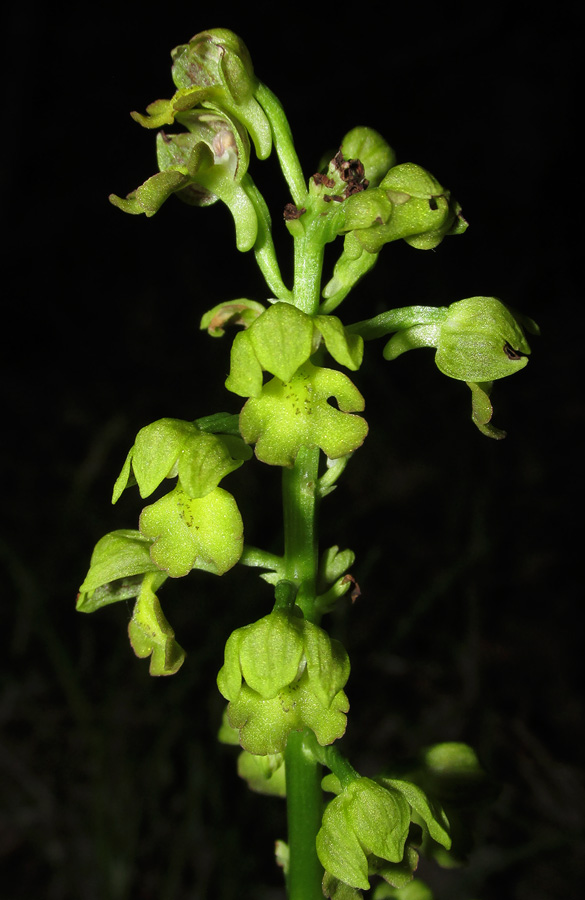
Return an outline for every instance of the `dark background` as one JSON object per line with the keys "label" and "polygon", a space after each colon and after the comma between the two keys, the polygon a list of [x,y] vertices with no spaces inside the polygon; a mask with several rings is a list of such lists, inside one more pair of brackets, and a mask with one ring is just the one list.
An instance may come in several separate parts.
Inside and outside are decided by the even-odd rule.
{"label": "dark background", "polygon": [[[111,508],[110,489],[139,427],[165,415],[188,419],[225,409],[237,412],[236,398],[223,389],[229,346],[198,331],[201,313],[226,298],[267,296],[251,255],[237,255],[226,209],[193,210],[171,199],[153,219],[125,216],[106,202],[111,190],[123,196],[155,171],[154,138],[127,115],[172,92],[169,50],[205,27],[230,27],[245,39],[258,73],[285,105],[307,176],[355,123],[375,126],[395,146],[400,160],[427,166],[460,201],[471,228],[430,253],[392,244],[340,312],[350,322],[394,305],[442,305],[476,294],[496,295],[539,321],[542,332],[527,370],[496,385],[494,422],[509,431],[505,442],[492,442],[473,429],[466,386],[439,375],[429,350],[386,364],[374,343],[355,381],[366,397],[370,435],[322,512],[323,545],[352,546],[363,597],[352,607],[342,602],[330,622],[352,657],[350,725],[342,746],[363,775],[374,773],[438,740],[464,740],[474,745],[499,790],[476,820],[477,845],[465,870],[423,870],[438,900],[549,900],[575,897],[584,881],[582,744],[581,436],[584,416],[579,375],[583,327],[580,284],[582,188],[577,126],[581,113],[582,4],[560,3],[539,14],[531,4],[452,4],[446,8],[297,4],[292,12],[229,3],[160,8],[134,2],[79,5],[66,13],[47,4],[13,5],[4,56],[3,246],[6,252],[2,360],[2,691],[0,697],[0,852],[3,897],[53,900],[281,899],[281,876],[272,859],[273,840],[286,834],[282,802],[251,795],[235,773],[235,750],[214,742],[223,706],[214,684],[228,633],[270,610],[271,590],[247,569],[218,578],[199,573],[165,587],[161,602],[188,657],[179,675],[157,681],[130,651],[125,633],[130,609],[121,603],[90,617],[75,613],[73,602],[97,538],[116,527],[136,527],[139,504],[131,493]],[[251,462],[226,483],[241,503],[249,542],[279,550],[279,474]],[[273,159],[250,170],[271,206],[283,259],[290,250],[279,213],[288,199]]]}

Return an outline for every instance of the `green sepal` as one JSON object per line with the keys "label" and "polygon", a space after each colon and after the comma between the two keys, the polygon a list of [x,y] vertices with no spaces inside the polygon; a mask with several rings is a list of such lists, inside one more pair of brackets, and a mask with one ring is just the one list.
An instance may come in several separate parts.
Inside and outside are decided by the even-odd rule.
{"label": "green sepal", "polygon": [[495,297],[471,297],[452,304],[448,307],[448,315],[440,327],[435,358],[436,365],[445,375],[461,380],[475,382],[491,381],[510,375],[526,366],[530,349],[522,327],[512,311]]}
{"label": "green sepal", "polygon": [[166,578],[166,574],[161,573],[149,554],[152,541],[134,530],[118,530],[107,534],[98,541],[92,554],[89,570],[79,590],[76,607],[78,611],[89,613],[115,602],[138,596],[145,574],[158,572],[157,588]]}
{"label": "green sepal", "polygon": [[276,302],[253,320],[248,328],[237,335],[232,346],[230,372],[225,384],[229,390],[241,396],[257,397],[263,388],[262,372],[266,371],[284,382],[290,381],[316,350],[322,339],[330,355],[339,363],[352,370],[357,370],[361,364],[363,356],[363,341],[360,335],[349,333],[338,318],[324,315],[310,316],[287,302]]}
{"label": "green sepal", "polygon": [[354,232],[359,230],[368,229],[373,226],[385,225],[392,218],[395,207],[385,191],[381,188],[372,188],[365,191],[352,195],[344,202],[345,218],[343,231],[348,232]]}
{"label": "green sepal", "polygon": [[218,676],[218,687],[227,700],[238,695],[243,681],[264,700],[273,699],[285,687],[296,679],[303,654],[303,621],[278,610],[256,622],[232,633],[226,644],[224,665]]}
{"label": "green sepal", "polygon": [[245,750],[240,753],[237,763],[238,775],[245,780],[252,791],[266,795],[284,797],[286,796],[286,785],[284,755],[280,753],[263,756],[254,755]]}
{"label": "green sepal", "polygon": [[174,632],[164,615],[154,589],[156,582],[156,575],[146,575],[143,581],[128,628],[130,643],[136,655],[140,658],[151,657],[149,670],[151,675],[156,676],[171,675],[176,673],[183,663],[185,656],[184,651],[175,640]]}
{"label": "green sepal", "polygon": [[252,344],[248,337],[250,328],[237,334],[232,344],[230,355],[230,371],[224,385],[231,392],[243,397],[257,396],[261,391],[263,382],[262,367],[258,360]]}
{"label": "green sepal", "polygon": [[166,125],[173,125],[177,116],[206,102],[222,101],[222,88],[191,86],[177,90],[170,100],[160,99],[154,101],[146,107],[147,116],[135,111],[131,112],[131,117],[143,127],[151,130],[158,129]]}
{"label": "green sepal", "polygon": [[297,370],[309,357],[313,351],[313,325],[311,317],[289,303],[278,302],[265,311],[245,333],[251,344],[261,367],[283,381],[289,380]]}
{"label": "green sepal", "polygon": [[226,327],[238,325],[247,328],[265,311],[266,307],[258,302],[243,298],[221,303],[206,312],[202,317],[200,323],[201,330],[207,330],[210,336],[215,337],[224,336]]}
{"label": "green sepal", "polygon": [[350,663],[348,655],[340,642],[331,638],[323,629],[309,622],[305,622],[303,638],[309,688],[315,695],[323,706],[330,706],[339,690],[339,685],[343,685],[347,682],[350,672]]}
{"label": "green sepal", "polygon": [[[255,444],[255,453],[259,459],[271,465],[292,467],[301,446],[319,446],[330,459],[344,456],[361,446],[367,434],[368,428],[366,420],[353,414],[364,409],[364,398],[348,377],[339,371],[316,367],[307,361],[287,383],[275,378],[262,387],[259,396],[250,398],[244,406],[240,415],[240,428],[243,439],[248,443]],[[332,396],[340,407],[336,410],[328,401]]]}
{"label": "green sepal", "polygon": [[157,567],[172,577],[183,577],[194,567],[220,575],[237,563],[243,550],[243,524],[236,502],[231,494],[219,487],[200,498],[192,498],[178,486],[171,492],[143,510],[140,519],[140,532],[154,541],[149,552]]}
{"label": "green sepal", "polygon": [[238,436],[211,434],[200,430],[196,423],[170,418],[163,418],[141,429],[127,457],[122,470],[114,486],[112,502],[117,502],[124,489],[135,481],[138,485],[141,497],[146,498],[167,478],[178,476],[181,488],[192,498],[201,498],[216,488],[221,480],[251,456],[251,451]]}
{"label": "green sepal", "polygon": [[405,845],[410,825],[410,808],[404,797],[397,791],[385,789],[371,779],[359,777],[342,790],[340,794],[330,801],[325,811],[321,828],[317,836],[317,852],[324,869],[340,881],[354,888],[365,890],[369,888],[369,857],[376,857],[391,863],[400,863],[403,858]]}
{"label": "green sepal", "polygon": [[424,826],[433,840],[448,850],[451,848],[451,841],[449,821],[442,807],[437,803],[430,800],[422,789],[416,784],[406,780],[384,777],[380,777],[375,780],[383,786],[397,791],[405,798],[414,814],[413,821],[420,821]]}

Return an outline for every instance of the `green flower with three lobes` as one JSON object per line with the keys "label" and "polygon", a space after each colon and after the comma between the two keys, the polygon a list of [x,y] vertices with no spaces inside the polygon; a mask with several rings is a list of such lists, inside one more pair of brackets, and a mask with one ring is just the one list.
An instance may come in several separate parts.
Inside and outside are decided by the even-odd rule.
{"label": "green flower with three lobes", "polygon": [[291,611],[276,608],[272,613],[252,624],[236,630],[226,642],[224,664],[218,675],[217,681],[220,692],[229,702],[227,712],[229,724],[239,732],[241,746],[252,754],[263,755],[284,752],[289,732],[311,728],[321,746],[332,743],[344,734],[349,703],[343,689],[349,676],[349,659],[341,644],[328,636],[324,630]]}

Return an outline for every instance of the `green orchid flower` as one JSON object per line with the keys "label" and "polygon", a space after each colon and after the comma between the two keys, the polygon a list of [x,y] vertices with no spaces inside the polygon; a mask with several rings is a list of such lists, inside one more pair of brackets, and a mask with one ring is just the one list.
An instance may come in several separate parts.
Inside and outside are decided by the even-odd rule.
{"label": "green orchid flower", "polygon": [[349,676],[349,660],[343,646],[318,626],[304,619],[294,611],[275,608],[269,615],[232,633],[226,644],[224,664],[218,675],[217,681],[220,692],[229,702],[227,713],[229,724],[239,731],[241,747],[251,753],[263,756],[283,752],[290,732],[311,728],[321,746],[332,743],[345,733],[348,700],[343,690]]}
{"label": "green orchid flower", "polygon": [[397,779],[371,779],[355,775],[338,786],[338,794],[328,805],[323,816],[322,826],[317,836],[317,852],[325,871],[323,885],[326,896],[335,898],[344,896],[341,886],[358,891],[370,889],[370,875],[380,875],[387,883],[395,887],[401,887],[411,881],[418,862],[417,842],[421,829],[429,832],[433,840],[448,849],[451,845],[448,821],[442,809],[436,804],[431,804],[423,791],[415,784]]}
{"label": "green orchid flower", "polygon": [[[252,61],[248,50],[242,39],[227,29],[211,29],[195,35],[188,43],[175,47],[171,54],[173,60],[172,77],[179,92],[194,91],[194,100],[199,92],[203,92],[196,103],[206,105],[210,103],[240,121],[251,135],[258,157],[263,160],[270,155],[272,144],[272,132],[268,118],[255,96],[259,83],[254,74]],[[205,92],[213,91],[212,96]]]}
{"label": "green orchid flower", "polygon": [[[363,276],[372,269],[383,246],[387,243],[401,239],[417,249],[434,249],[446,236],[464,233],[468,225],[461,212],[461,207],[432,175],[422,167],[411,163],[392,165],[381,178],[381,169],[387,159],[392,159],[390,147],[384,152],[383,138],[370,137],[373,159],[370,165],[372,180],[367,190],[353,194],[344,202],[344,216],[340,233],[345,233],[344,248],[335,266],[332,277],[323,290],[321,312],[330,312],[340,303]],[[354,136],[350,131],[349,147],[359,150],[360,128]]]}
{"label": "green orchid flower", "polygon": [[458,301],[445,308],[413,307],[393,310],[366,321],[348,327],[348,332],[361,334],[366,340],[395,332],[384,348],[384,358],[392,361],[408,350],[424,347],[436,348],[435,361],[440,371],[449,377],[466,382],[472,393],[472,419],[482,433],[497,440],[503,438],[506,433],[490,424],[493,411],[489,397],[494,381],[514,373],[526,367],[531,350],[524,332],[539,334],[538,326],[529,318],[514,312],[497,298],[478,296]]}
{"label": "green orchid flower", "polygon": [[224,477],[241,466],[243,462],[251,457],[251,452],[239,436],[227,434],[213,434],[203,430],[194,422],[168,418],[163,418],[141,429],[137,435],[135,442],[128,454],[121,472],[114,486],[112,502],[116,503],[126,487],[137,484],[142,498],[149,496],[165,479],[177,477],[181,488],[192,498],[201,498],[216,488]]}
{"label": "green orchid flower", "polygon": [[209,109],[187,110],[175,118],[189,130],[176,134],[167,134],[162,130],[157,136],[157,158],[160,171],[123,199],[113,194],[109,198],[113,205],[130,214],[144,214],[148,217],[153,216],[170,196],[175,194],[188,205],[207,206],[221,200],[228,206],[235,220],[237,248],[245,252],[253,247],[257,237],[258,221],[254,205],[242,183],[248,167],[250,153],[247,133],[238,122],[224,113]]}

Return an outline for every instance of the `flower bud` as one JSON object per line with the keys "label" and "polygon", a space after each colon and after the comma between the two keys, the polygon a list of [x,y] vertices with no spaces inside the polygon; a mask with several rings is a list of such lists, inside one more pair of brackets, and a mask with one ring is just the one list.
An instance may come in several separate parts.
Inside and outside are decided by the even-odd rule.
{"label": "flower bud", "polygon": [[382,180],[390,168],[395,165],[396,159],[394,151],[384,138],[374,129],[358,125],[344,136],[341,146],[342,155],[346,159],[359,159],[363,164],[366,178],[369,183],[370,188],[376,187]]}
{"label": "flower bud", "polygon": [[431,174],[421,167],[411,163],[406,163],[391,168],[380,183],[379,190],[384,192],[388,202],[392,204],[392,214],[387,219],[355,232],[356,238],[369,253],[377,253],[385,243],[400,239],[419,249],[431,249],[437,246],[446,235],[460,233],[468,226],[460,214],[460,207]]}

